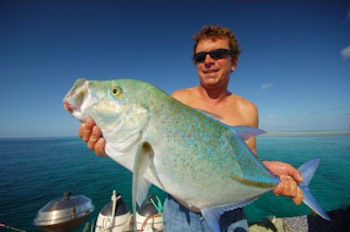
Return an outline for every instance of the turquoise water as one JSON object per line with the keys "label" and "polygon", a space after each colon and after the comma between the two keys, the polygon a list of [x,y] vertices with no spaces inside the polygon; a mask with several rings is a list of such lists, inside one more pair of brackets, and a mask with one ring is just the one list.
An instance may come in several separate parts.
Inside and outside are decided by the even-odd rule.
{"label": "turquoise water", "polygon": [[[85,143],[76,138],[49,138],[45,139],[0,139],[0,222],[29,231],[39,231],[32,224],[38,210],[52,199],[60,197],[64,191],[71,191],[73,195],[82,194],[91,198],[96,208],[89,220],[97,216],[98,211],[109,201],[113,188],[120,192],[130,208],[131,202],[131,173],[110,159],[98,157],[92,152],[87,149]],[[289,162],[296,167],[315,156],[321,156],[320,166],[311,184],[312,192],[326,211],[350,205],[350,197],[348,193],[350,186],[349,180],[350,174],[348,168],[350,164],[350,135],[309,135],[305,136],[260,136],[258,140],[258,151],[261,158],[267,160],[277,160]],[[305,214],[311,211],[305,206],[296,207],[289,199],[282,197],[277,197],[269,193],[263,196],[245,209],[249,221],[258,220],[270,215],[283,216],[292,216]],[[162,200],[166,195],[153,187],[150,192],[159,194]]]}

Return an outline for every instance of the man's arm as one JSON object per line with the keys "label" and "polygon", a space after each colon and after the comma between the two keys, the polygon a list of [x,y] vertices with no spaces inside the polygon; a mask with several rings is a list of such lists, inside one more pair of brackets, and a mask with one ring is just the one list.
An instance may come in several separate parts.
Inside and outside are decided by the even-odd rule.
{"label": "man's arm", "polygon": [[[246,122],[246,125],[250,127],[257,128],[259,124],[258,111],[257,107],[252,103],[246,100],[243,100],[241,105],[240,106],[240,110]],[[257,156],[256,143],[256,136],[253,136],[246,140],[245,142],[247,145],[256,156]]]}
{"label": "man's arm", "polygon": [[[276,161],[263,161],[264,164],[271,172],[280,177],[281,182],[277,186],[272,192],[276,195],[281,195],[292,198],[292,200],[296,205],[300,205],[303,199],[303,194],[301,190],[297,184],[303,181],[303,180],[298,170],[294,168],[294,167],[287,163]],[[248,123],[247,124],[252,127],[257,128],[259,124],[257,107],[252,103],[246,102],[247,105],[244,110],[244,114]],[[257,157],[256,146],[256,138],[255,136],[245,141],[247,145],[251,150]]]}

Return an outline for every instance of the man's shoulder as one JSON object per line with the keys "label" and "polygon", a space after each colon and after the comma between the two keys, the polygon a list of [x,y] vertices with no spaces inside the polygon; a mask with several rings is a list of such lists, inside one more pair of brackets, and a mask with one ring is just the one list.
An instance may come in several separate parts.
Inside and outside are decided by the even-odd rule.
{"label": "man's shoulder", "polygon": [[171,96],[181,102],[185,103],[190,100],[191,96],[192,98],[193,91],[194,91],[196,87],[192,87],[190,88],[182,89],[174,91],[171,95]]}
{"label": "man's shoulder", "polygon": [[257,112],[257,108],[255,104],[249,100],[246,99],[241,96],[234,94],[232,94],[232,101],[237,103],[238,107],[242,110],[252,112],[250,113]]}
{"label": "man's shoulder", "polygon": [[257,127],[258,125],[258,110],[255,104],[252,102],[240,96],[236,95],[235,96],[236,104],[233,105],[237,106],[233,108],[239,112],[240,112],[240,115],[246,126]]}

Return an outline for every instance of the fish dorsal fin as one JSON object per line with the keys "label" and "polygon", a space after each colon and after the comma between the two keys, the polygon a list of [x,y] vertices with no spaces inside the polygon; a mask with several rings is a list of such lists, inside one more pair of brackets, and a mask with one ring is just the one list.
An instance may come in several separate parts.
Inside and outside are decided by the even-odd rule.
{"label": "fish dorsal fin", "polygon": [[222,206],[214,207],[202,208],[201,211],[202,214],[211,230],[211,231],[215,232],[219,232],[221,231],[219,223],[220,219],[220,216],[227,211],[234,210],[238,208],[241,208],[251,203],[257,199],[258,198],[254,198],[243,202],[239,204],[224,205]]}
{"label": "fish dorsal fin", "polygon": [[261,134],[266,133],[264,130],[257,128],[250,127],[244,126],[232,126],[231,128],[234,132],[239,137],[243,140],[245,141],[246,140],[253,136],[256,136]]}

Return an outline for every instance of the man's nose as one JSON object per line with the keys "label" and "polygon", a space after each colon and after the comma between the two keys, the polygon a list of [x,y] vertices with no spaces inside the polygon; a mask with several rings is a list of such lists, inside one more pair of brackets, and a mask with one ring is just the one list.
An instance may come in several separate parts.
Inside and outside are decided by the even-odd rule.
{"label": "man's nose", "polygon": [[211,64],[215,62],[216,61],[212,58],[211,58],[209,54],[207,54],[204,61],[205,64]]}

